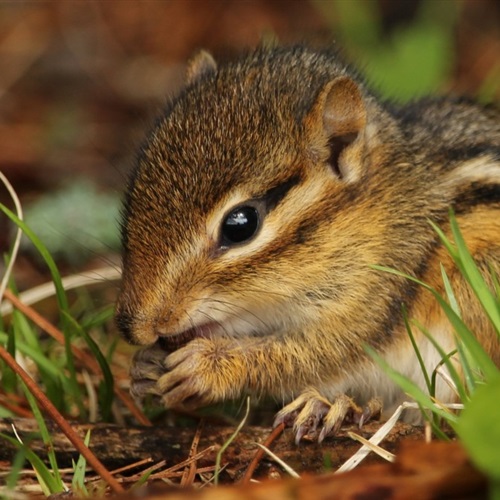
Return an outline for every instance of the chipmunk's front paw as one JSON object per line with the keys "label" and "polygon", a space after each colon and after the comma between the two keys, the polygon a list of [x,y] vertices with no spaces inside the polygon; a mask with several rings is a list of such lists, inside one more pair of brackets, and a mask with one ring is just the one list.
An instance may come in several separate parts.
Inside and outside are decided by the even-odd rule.
{"label": "chipmunk's front paw", "polygon": [[169,353],[163,349],[157,344],[153,344],[137,351],[134,356],[131,367],[130,372],[131,383],[130,392],[133,398],[142,401],[147,395],[151,394],[155,396],[159,396],[157,385],[157,381],[166,372],[165,361]]}
{"label": "chipmunk's front paw", "polygon": [[244,367],[238,354],[230,342],[223,339],[198,338],[190,342],[185,346],[168,355],[164,361],[165,372],[158,379],[155,390],[160,396],[165,407],[186,410],[190,410],[223,400],[234,398],[240,395],[243,390],[245,375]]}
{"label": "chipmunk's front paw", "polygon": [[315,389],[308,389],[292,402],[283,408],[276,416],[274,426],[283,423],[287,426],[293,426],[297,445],[304,436],[318,435],[318,442],[322,442],[327,435],[333,435],[337,433],[342,424],[356,422],[361,426],[366,421],[380,414],[382,406],[379,400],[375,399],[371,400],[365,408],[361,408],[349,397],[343,394],[336,397],[332,404]]}

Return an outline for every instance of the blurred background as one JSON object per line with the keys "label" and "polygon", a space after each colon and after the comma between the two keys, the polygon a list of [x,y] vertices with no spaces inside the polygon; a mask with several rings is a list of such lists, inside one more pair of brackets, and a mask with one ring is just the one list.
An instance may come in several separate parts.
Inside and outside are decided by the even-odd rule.
{"label": "blurred background", "polygon": [[[0,3],[0,170],[8,177],[19,194],[29,224],[59,260],[63,273],[118,261],[118,225],[120,198],[137,148],[161,105],[182,86],[186,60],[201,47],[209,50],[221,61],[263,41],[302,42],[317,44],[334,43],[344,48],[348,58],[357,64],[381,94],[402,101],[428,92],[466,94],[487,102],[500,100],[500,2],[496,0],[266,0],[74,1],[26,2],[20,0]],[[44,269],[26,244],[17,264],[16,279],[21,290],[46,279]],[[11,244],[12,226],[2,217],[0,221],[0,249],[5,252]],[[5,190],[1,188],[0,202],[13,206]]]}

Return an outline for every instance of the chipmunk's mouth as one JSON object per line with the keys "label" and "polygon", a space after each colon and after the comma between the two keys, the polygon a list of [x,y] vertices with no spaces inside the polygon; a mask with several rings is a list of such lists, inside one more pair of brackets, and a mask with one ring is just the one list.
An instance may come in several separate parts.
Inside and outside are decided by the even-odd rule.
{"label": "chipmunk's mouth", "polygon": [[162,349],[172,352],[184,346],[192,340],[199,338],[206,338],[210,336],[219,329],[218,323],[213,322],[209,322],[204,324],[193,327],[179,333],[173,334],[158,334],[158,343]]}

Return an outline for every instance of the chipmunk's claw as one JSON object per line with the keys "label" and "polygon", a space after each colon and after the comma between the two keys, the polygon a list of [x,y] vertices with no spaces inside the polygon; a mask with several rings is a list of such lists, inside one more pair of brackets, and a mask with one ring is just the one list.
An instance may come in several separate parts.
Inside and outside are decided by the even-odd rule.
{"label": "chipmunk's claw", "polygon": [[380,418],[382,411],[382,402],[380,398],[372,398],[363,408],[362,412],[359,416],[357,415],[354,416],[354,421],[358,423],[360,429],[367,421]]}
{"label": "chipmunk's claw", "polygon": [[316,436],[320,444],[326,436],[337,434],[343,424],[347,423],[358,422],[360,427],[367,421],[381,413],[381,400],[372,400],[362,409],[349,397],[343,394],[336,397],[332,404],[315,389],[308,389],[292,402],[281,410],[276,416],[274,424],[276,426],[284,422],[286,426],[293,426],[295,434],[295,441],[298,445],[304,436]]}

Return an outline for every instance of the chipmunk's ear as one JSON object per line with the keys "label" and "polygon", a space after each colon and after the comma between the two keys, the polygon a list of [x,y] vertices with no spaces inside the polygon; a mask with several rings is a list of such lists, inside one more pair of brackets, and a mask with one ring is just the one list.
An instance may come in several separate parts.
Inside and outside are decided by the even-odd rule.
{"label": "chipmunk's ear", "polygon": [[306,130],[309,135],[310,144],[313,148],[320,144],[324,146],[326,138],[330,150],[329,163],[334,173],[340,178],[348,181],[357,179],[359,171],[356,167],[359,162],[349,161],[352,158],[345,158],[348,148],[358,137],[365,127],[366,121],[366,110],[364,98],[358,84],[351,77],[343,76],[335,79],[326,84],[320,93],[311,111],[306,118],[305,122]]}
{"label": "chipmunk's ear", "polygon": [[201,50],[188,62],[186,74],[186,84],[189,85],[200,79],[200,78],[216,71],[217,69],[217,65],[214,59],[210,53],[204,50]]}

